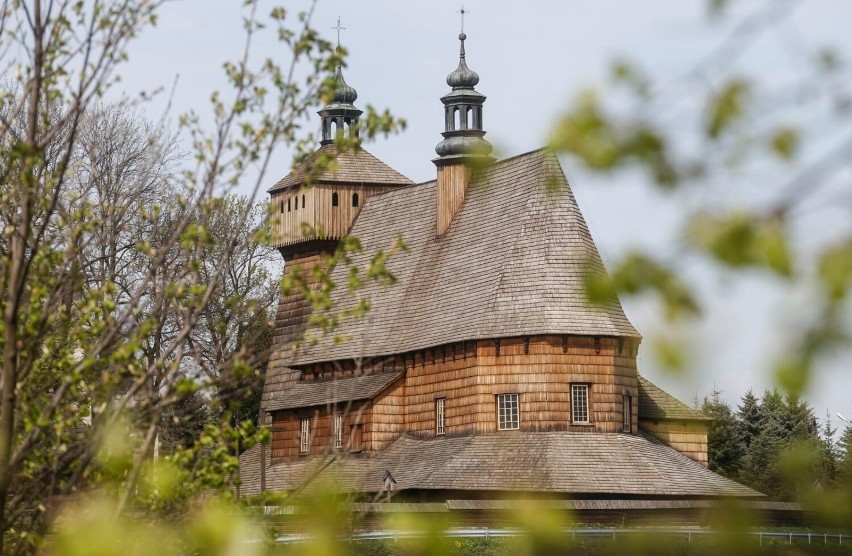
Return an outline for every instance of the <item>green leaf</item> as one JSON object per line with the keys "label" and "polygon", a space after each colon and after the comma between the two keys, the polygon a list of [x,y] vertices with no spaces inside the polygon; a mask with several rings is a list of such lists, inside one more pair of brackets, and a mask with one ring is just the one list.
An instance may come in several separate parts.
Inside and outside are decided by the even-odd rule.
{"label": "green leaf", "polygon": [[725,215],[716,215],[700,214],[692,218],[687,227],[686,236],[689,242],[730,267],[763,267],[769,269],[782,276],[788,277],[792,275],[792,255],[789,247],[787,221],[781,216],[760,217],[739,212]]}
{"label": "green leaf", "polygon": [[727,84],[716,94],[709,99],[708,106],[708,114],[706,126],[706,134],[713,139],[718,139],[734,123],[743,116],[751,87],[745,80],[736,79]]}
{"label": "green leaf", "polygon": [[775,132],[770,139],[770,147],[773,153],[783,160],[788,161],[792,160],[798,152],[799,142],[799,135],[797,129],[786,127]]}

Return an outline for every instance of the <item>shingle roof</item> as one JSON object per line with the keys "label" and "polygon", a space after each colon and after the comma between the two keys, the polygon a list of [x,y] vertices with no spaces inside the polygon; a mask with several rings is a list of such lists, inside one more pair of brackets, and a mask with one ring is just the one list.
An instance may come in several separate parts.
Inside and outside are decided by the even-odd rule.
{"label": "shingle roof", "polygon": [[319,382],[298,382],[288,389],[282,398],[268,404],[265,409],[269,411],[307,407],[359,400],[370,399],[378,394],[401,376],[402,372],[366,375]]}
{"label": "shingle roof", "polygon": [[706,421],[711,419],[702,413],[691,408],[655,385],[642,376],[638,376],[639,404],[639,411],[638,416],[640,420],[649,420],[653,421],[666,420],[694,420]]}
{"label": "shingle roof", "polygon": [[321,156],[326,155],[335,156],[334,162],[321,174],[313,177],[314,183],[337,183],[375,185],[398,185],[402,186],[411,185],[412,181],[378,159],[363,148],[340,150],[333,143],[321,147],[309,156],[306,161],[269,189],[270,194],[291,187],[304,184],[306,170]]}
{"label": "shingle roof", "polygon": [[[354,457],[338,458],[322,474],[338,492],[378,492],[386,472],[390,472],[396,481],[396,490],[510,491],[563,493],[578,497],[763,497],[760,493],[714,473],[644,433],[639,435],[566,432],[502,432],[473,436],[420,439],[410,436],[402,436],[386,449],[369,458]],[[289,490],[298,487],[304,479],[327,462],[327,458],[294,458],[268,468],[266,476],[268,490]],[[259,449],[253,453],[246,452],[241,460],[242,493],[249,495],[258,493],[257,473]]]}
{"label": "shingle roof", "polygon": [[[586,303],[583,284],[586,272],[602,273],[606,271],[555,154],[541,150],[498,162],[474,177],[462,206],[446,234],[436,238],[436,184],[432,182],[387,193],[368,199],[351,232],[362,243],[363,251],[353,257],[353,264],[364,268],[377,251],[386,250],[401,236],[409,250],[392,256],[386,267],[399,279],[393,286],[370,284],[359,295],[372,303],[365,318],[346,321],[335,333],[349,339],[335,346],[330,340],[302,350],[291,364],[395,354],[458,341],[526,335],[564,334],[639,337],[616,300],[604,307],[593,307]],[[335,291],[335,312],[356,302],[345,287]],[[340,266],[332,273],[336,283],[346,283],[347,268]]]}

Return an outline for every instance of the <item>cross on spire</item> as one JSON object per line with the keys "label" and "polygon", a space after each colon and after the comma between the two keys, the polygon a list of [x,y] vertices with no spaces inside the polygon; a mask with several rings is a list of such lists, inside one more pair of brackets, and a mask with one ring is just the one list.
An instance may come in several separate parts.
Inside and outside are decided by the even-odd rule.
{"label": "cross on spire", "polygon": [[340,48],[340,45],[341,31],[348,29],[341,25],[341,20],[340,16],[338,16],[337,23],[337,25],[332,27],[333,30],[334,28],[337,32],[337,47]]}
{"label": "cross on spire", "polygon": [[457,10],[456,13],[459,13],[461,18],[461,33],[464,33],[464,20],[465,14],[471,13],[470,10],[466,10],[463,3],[462,2],[460,10]]}

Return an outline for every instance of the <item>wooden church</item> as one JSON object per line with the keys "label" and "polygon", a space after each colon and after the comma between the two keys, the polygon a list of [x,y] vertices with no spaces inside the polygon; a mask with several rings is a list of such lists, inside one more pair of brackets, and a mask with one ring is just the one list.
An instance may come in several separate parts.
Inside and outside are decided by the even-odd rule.
{"label": "wooden church", "polygon": [[[401,238],[408,247],[390,257],[386,266],[398,281],[394,284],[371,283],[353,296],[346,286],[349,267],[332,268],[334,312],[342,312],[365,298],[371,307],[363,317],[344,319],[332,337],[324,337],[308,325],[311,308],[300,291],[280,298],[260,417],[273,430],[271,445],[253,447],[241,456],[241,495],[302,489],[307,478],[319,472],[333,480],[336,489],[361,501],[388,500],[468,512],[493,510],[508,500],[543,496],[601,521],[609,512],[694,511],[720,499],[734,498],[778,510],[759,493],[707,470],[707,419],[637,374],[637,356],[641,338],[617,302],[601,308],[586,303],[583,285],[586,274],[606,271],[557,157],[545,148],[496,162],[484,137],[483,107],[486,97],[475,89],[480,77],[467,66],[462,32],[459,65],[446,79],[451,90],[443,97],[445,132],[435,151],[436,180],[417,185],[364,150],[344,150],[334,146],[336,133],[357,133],[356,91],[339,76],[332,101],[320,111],[323,141],[315,156],[334,155],[336,163],[306,186],[307,163],[270,188],[275,242],[285,261],[285,271],[296,267],[316,287],[314,270],[347,234],[359,238],[364,250],[352,256],[352,264],[364,269],[377,252],[386,252]],[[298,342],[307,334],[318,341]]]}

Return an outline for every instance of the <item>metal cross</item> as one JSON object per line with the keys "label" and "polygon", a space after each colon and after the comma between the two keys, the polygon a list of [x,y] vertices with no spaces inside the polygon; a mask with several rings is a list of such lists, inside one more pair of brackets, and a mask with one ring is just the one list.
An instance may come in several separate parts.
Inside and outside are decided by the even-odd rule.
{"label": "metal cross", "polygon": [[457,14],[458,12],[461,16],[461,32],[464,33],[464,18],[465,14],[470,13],[471,13],[470,10],[465,10],[463,2],[461,5],[461,9],[456,11]]}
{"label": "metal cross", "polygon": [[339,49],[340,47],[340,31],[348,29],[346,28],[341,26],[341,18],[339,17],[338,16],[337,25],[331,28],[337,30],[337,45]]}

